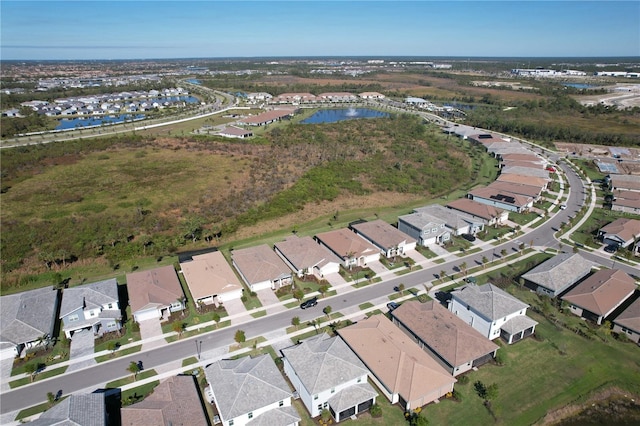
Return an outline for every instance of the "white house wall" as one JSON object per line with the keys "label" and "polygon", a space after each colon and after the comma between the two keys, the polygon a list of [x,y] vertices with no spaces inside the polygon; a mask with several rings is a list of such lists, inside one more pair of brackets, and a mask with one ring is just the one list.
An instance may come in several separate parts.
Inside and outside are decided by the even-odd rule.
{"label": "white house wall", "polygon": [[[261,408],[252,411],[252,418],[249,418],[247,413],[224,422],[223,423],[224,426],[229,426],[231,420],[233,420],[233,426],[244,426],[252,420],[255,420],[258,416],[267,412],[271,410],[279,408],[279,401],[276,402]],[[284,402],[284,406],[291,406],[291,398],[287,398],[283,400]]]}

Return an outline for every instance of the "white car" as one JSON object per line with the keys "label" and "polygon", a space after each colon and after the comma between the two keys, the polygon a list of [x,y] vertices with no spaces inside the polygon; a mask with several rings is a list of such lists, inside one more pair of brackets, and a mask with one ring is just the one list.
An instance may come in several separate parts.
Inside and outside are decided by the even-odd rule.
{"label": "white car", "polygon": [[561,206],[560,204],[560,209],[563,210],[567,208],[568,207],[564,204],[562,204]]}
{"label": "white car", "polygon": [[212,404],[213,404],[214,400],[213,393],[210,386],[207,386],[204,390],[205,396],[208,402]]}

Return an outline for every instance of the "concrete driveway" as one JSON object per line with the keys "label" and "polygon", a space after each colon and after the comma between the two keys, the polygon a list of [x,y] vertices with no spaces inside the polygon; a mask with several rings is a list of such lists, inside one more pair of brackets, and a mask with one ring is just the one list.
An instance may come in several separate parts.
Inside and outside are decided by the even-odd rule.
{"label": "concrete driveway", "polygon": [[264,307],[266,307],[267,314],[271,314],[283,311],[285,311],[287,308],[281,304],[274,291],[268,288],[269,289],[265,289],[257,291],[257,296]]}
{"label": "concrete driveway", "polygon": [[[74,332],[71,338],[70,353],[70,364],[67,370],[67,372],[73,371],[94,365],[96,364],[96,360],[92,357],[95,352],[94,350],[95,344],[95,338],[92,330],[82,330]],[[88,359],[82,359],[86,357]]]}
{"label": "concrete driveway", "polygon": [[139,322],[139,326],[141,335],[141,339],[143,340],[142,350],[150,349],[162,346],[166,344],[166,339],[159,337],[163,335],[160,319],[156,318],[154,319],[145,320]]}
{"label": "concrete driveway", "polygon": [[223,303],[224,307],[230,317],[236,317],[231,319],[231,324],[233,325],[244,322],[243,317],[246,316],[241,314],[247,314],[247,311],[243,303],[240,298],[236,299],[228,300]]}
{"label": "concrete driveway", "polygon": [[368,267],[374,272],[378,275],[382,273],[386,272],[389,270],[379,261],[372,261],[367,264]]}
{"label": "concrete driveway", "polygon": [[406,253],[406,256],[410,258],[417,264],[422,264],[427,262],[429,260],[426,257],[416,250],[411,250]]}

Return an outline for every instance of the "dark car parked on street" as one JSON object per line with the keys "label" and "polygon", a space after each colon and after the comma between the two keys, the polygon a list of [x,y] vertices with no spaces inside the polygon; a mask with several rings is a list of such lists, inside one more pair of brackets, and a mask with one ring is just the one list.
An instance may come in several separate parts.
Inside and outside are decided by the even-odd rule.
{"label": "dark car parked on street", "polygon": [[312,307],[317,305],[317,297],[314,297],[310,299],[306,301],[305,301],[300,305],[301,309],[304,309]]}

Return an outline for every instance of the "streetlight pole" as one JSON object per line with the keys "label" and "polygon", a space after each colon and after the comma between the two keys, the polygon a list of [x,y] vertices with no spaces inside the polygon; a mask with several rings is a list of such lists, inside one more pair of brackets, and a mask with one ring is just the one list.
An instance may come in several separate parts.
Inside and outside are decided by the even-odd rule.
{"label": "streetlight pole", "polygon": [[196,340],[195,343],[196,345],[197,357],[199,361],[201,358],[201,352],[202,340]]}

